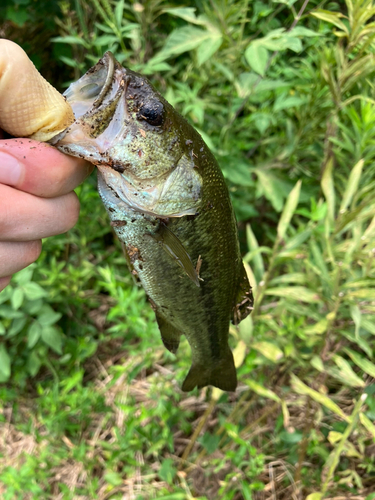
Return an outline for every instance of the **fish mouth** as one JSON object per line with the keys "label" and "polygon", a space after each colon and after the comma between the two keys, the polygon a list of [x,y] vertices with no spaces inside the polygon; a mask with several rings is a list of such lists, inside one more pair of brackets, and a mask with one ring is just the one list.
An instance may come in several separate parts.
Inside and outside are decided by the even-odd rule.
{"label": "fish mouth", "polygon": [[65,153],[75,156],[82,157],[97,165],[103,164],[110,165],[110,156],[106,154],[110,148],[124,138],[129,127],[129,114],[127,104],[126,95],[129,79],[126,70],[117,62],[112,53],[108,50],[95,66],[91,68],[78,80],[70,85],[63,95],[72,108],[75,118],[75,122],[61,133],[52,138],[49,142]]}
{"label": "fish mouth", "polygon": [[118,90],[117,87],[121,87],[126,90],[126,70],[120,66],[110,51],[107,51],[94,67],[91,68],[78,80],[70,85],[63,95],[72,108],[76,119],[82,118],[92,111],[96,110],[113,96],[113,90]]}

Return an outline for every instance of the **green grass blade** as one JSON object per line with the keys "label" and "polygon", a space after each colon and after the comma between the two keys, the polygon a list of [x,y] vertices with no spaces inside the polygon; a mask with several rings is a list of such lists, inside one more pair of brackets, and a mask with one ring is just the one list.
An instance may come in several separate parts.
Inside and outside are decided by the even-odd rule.
{"label": "green grass blade", "polygon": [[347,185],[340,207],[340,211],[341,213],[345,212],[348,207],[352,201],[353,197],[357,191],[362,172],[364,161],[362,158],[353,168],[351,172],[348,180]]}
{"label": "green grass blade", "polygon": [[301,381],[298,377],[291,373],[291,384],[294,390],[299,394],[307,395],[308,396],[318,403],[324,406],[328,409],[333,412],[344,420],[350,423],[350,417],[347,416],[336,403],[335,403],[326,395],[320,393],[309,387]]}
{"label": "green grass blade", "polygon": [[299,180],[289,194],[281,216],[278,224],[277,231],[278,237],[280,240],[284,239],[286,232],[299,201],[301,186],[301,181]]}

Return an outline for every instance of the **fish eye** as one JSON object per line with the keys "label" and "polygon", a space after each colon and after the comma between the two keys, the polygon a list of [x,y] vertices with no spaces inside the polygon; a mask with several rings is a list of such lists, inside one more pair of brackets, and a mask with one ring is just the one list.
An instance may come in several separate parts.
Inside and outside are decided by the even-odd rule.
{"label": "fish eye", "polygon": [[138,115],[141,119],[142,118],[148,122],[149,124],[157,126],[163,124],[164,112],[164,108],[163,104],[159,101],[153,100],[154,101],[149,101],[143,104],[140,109]]}

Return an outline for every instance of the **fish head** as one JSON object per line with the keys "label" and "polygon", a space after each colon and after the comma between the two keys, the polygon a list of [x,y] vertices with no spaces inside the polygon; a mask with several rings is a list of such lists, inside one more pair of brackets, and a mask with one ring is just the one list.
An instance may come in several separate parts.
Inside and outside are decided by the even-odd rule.
{"label": "fish head", "polygon": [[183,119],[174,109],[156,90],[146,78],[128,69],[123,68],[115,59],[111,53],[107,52],[100,61],[78,80],[70,85],[64,95],[73,110],[75,117],[75,122],[63,132],[49,141],[64,153],[83,158],[98,166],[99,172],[99,191],[104,202],[110,198],[112,204],[118,199],[133,210],[160,217],[175,217],[196,214],[201,200],[202,179],[196,168],[186,132],[190,129],[181,125]]}

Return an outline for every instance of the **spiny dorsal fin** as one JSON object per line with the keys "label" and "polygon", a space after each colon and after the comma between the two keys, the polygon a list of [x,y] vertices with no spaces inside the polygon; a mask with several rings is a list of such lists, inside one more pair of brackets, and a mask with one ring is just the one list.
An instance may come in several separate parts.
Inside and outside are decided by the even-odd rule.
{"label": "spiny dorsal fin", "polygon": [[252,310],[253,302],[253,298],[252,291],[247,275],[245,268],[242,262],[241,263],[240,275],[238,287],[232,311],[231,321],[235,325],[239,324],[242,320],[248,316]]}

